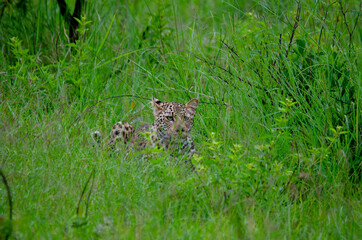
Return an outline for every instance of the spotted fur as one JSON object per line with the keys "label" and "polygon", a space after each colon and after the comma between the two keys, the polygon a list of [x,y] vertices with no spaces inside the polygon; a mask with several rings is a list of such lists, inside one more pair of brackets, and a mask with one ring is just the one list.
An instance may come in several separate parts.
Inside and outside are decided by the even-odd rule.
{"label": "spotted fur", "polygon": [[160,146],[165,149],[173,148],[172,150],[180,149],[185,152],[185,151],[194,153],[194,144],[191,138],[190,133],[193,126],[193,119],[196,113],[198,103],[198,99],[191,99],[188,103],[184,104],[175,102],[163,103],[159,100],[154,98],[152,100],[152,104],[154,112],[155,120],[151,128],[152,133],[151,138],[151,142],[153,146]]}
{"label": "spotted fur", "polygon": [[[160,147],[164,149],[171,149],[171,151],[180,151],[189,155],[194,154],[194,144],[191,138],[190,132],[193,126],[193,121],[198,105],[198,99],[193,99],[185,104],[174,102],[170,102],[164,103],[155,98],[152,98],[152,102],[153,112],[155,119],[152,125],[144,125],[136,130],[133,126],[126,122],[117,122],[112,129],[108,143],[110,147],[114,148],[117,142],[121,141],[125,144],[131,143],[137,149],[145,149],[150,143],[152,147]],[[149,131],[151,141],[147,141],[144,136]]]}
{"label": "spotted fur", "polygon": [[126,122],[122,123],[123,122],[117,122],[113,127],[110,134],[110,138],[108,142],[108,145],[111,146],[115,145],[118,140],[121,140],[125,144],[130,140],[133,135],[135,131],[135,129],[133,126]]}

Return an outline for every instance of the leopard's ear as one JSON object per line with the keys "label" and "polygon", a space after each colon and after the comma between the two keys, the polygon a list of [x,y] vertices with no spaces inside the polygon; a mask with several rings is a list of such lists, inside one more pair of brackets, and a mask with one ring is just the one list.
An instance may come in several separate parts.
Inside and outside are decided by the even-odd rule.
{"label": "leopard's ear", "polygon": [[163,103],[159,100],[153,97],[152,98],[152,104],[154,112],[154,116],[158,115],[159,112],[163,110],[162,106],[159,104]]}
{"label": "leopard's ear", "polygon": [[193,116],[195,115],[198,105],[199,102],[198,99],[191,99],[190,101],[185,104],[186,110]]}

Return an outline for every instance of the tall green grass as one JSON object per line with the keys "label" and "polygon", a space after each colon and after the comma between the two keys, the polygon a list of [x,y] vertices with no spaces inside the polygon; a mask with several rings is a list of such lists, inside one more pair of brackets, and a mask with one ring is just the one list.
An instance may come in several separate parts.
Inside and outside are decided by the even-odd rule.
{"label": "tall green grass", "polygon": [[[288,1],[173,1],[102,1],[87,2],[79,28],[80,38],[76,44],[69,44],[67,29],[56,1],[29,1],[27,11],[14,5],[6,7],[0,25],[1,54],[0,59],[0,143],[1,168],[8,181],[13,199],[12,239],[59,239],[90,238],[117,239],[122,238],[209,239],[361,239],[361,233],[361,42],[360,1],[323,2],[305,1],[301,3]],[[154,121],[149,99],[154,96],[164,101],[186,102],[195,97],[201,99],[192,131],[198,152],[191,160],[194,170],[180,158],[164,153],[144,155],[136,152],[111,153],[94,147],[90,134],[98,129],[106,136],[115,122],[122,120],[137,126]],[[9,211],[5,186],[0,186],[0,214],[7,221]],[[8,229],[1,219],[0,230]]]}

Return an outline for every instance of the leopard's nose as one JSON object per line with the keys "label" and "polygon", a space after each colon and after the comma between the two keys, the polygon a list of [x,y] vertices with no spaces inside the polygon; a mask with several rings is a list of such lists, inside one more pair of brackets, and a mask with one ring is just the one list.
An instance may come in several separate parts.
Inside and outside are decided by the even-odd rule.
{"label": "leopard's nose", "polygon": [[184,129],[183,128],[179,128],[179,130],[178,128],[176,132],[179,133],[183,133],[184,131]]}

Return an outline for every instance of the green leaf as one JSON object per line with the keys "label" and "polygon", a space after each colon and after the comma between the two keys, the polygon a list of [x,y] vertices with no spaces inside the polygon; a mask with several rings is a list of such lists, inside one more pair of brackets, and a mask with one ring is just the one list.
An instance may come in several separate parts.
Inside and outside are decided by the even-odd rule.
{"label": "green leaf", "polygon": [[96,53],[97,57],[99,53],[103,46],[105,42],[108,37],[110,30],[115,18],[115,14],[112,19],[111,24],[109,26],[106,34],[102,41],[102,42],[97,51]]}
{"label": "green leaf", "polygon": [[335,138],[330,137],[326,137],[326,139],[332,142],[336,141],[335,140]]}

